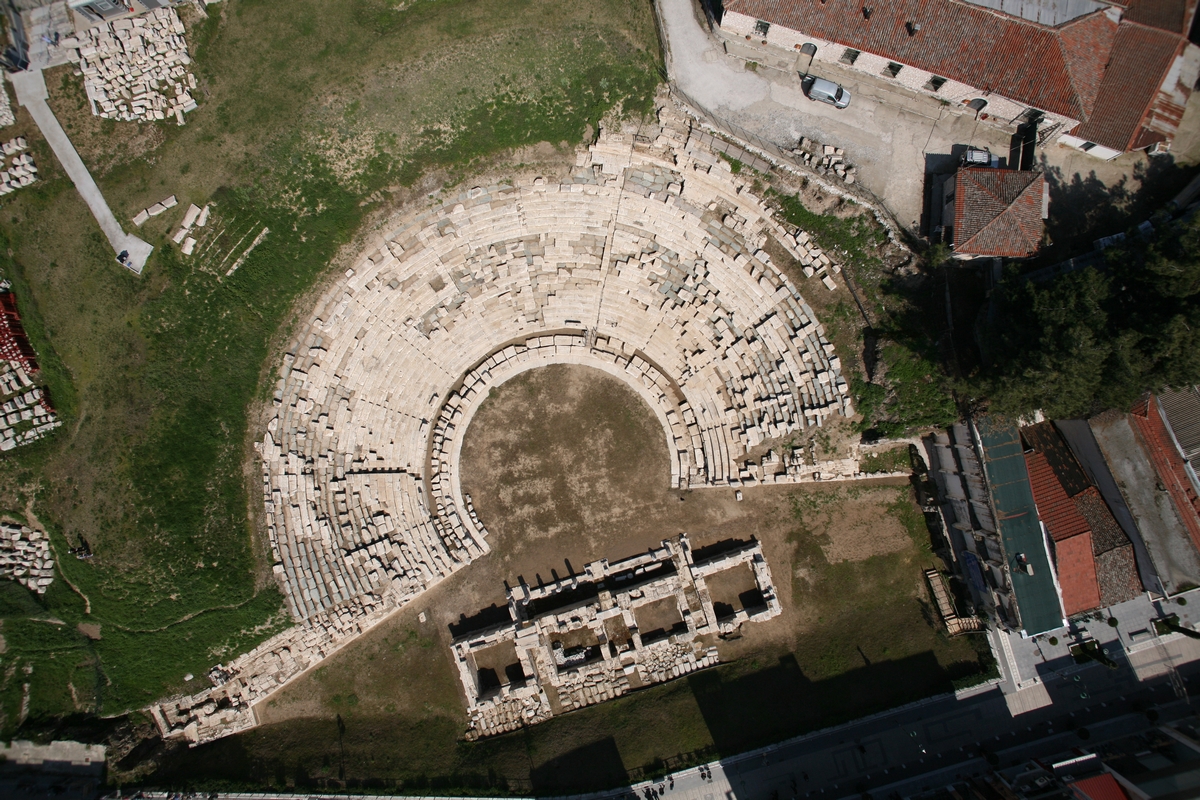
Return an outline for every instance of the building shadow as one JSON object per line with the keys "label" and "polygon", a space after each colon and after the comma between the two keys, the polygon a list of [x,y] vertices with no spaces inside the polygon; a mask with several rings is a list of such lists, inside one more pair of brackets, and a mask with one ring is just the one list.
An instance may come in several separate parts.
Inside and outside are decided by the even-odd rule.
{"label": "building shadow", "polygon": [[[956,172],[963,161],[963,157],[972,146],[964,144],[954,144],[949,153],[925,153],[923,210],[919,234],[930,239],[931,243],[941,242],[941,236],[938,230],[942,225],[943,185],[947,178]],[[999,168],[1007,168],[1013,163],[1010,153],[995,153],[997,161],[992,165]],[[1029,150],[1027,156],[1032,160],[1032,150]],[[976,150],[984,149],[976,146]]]}
{"label": "building shadow", "polygon": [[508,606],[500,606],[493,604],[469,617],[461,613],[458,622],[452,623],[448,626],[452,637],[457,638],[503,624],[510,623],[512,619]]}
{"label": "building shadow", "polygon": [[936,694],[953,691],[955,680],[979,670],[975,662],[943,668],[931,651],[901,659],[873,662],[828,679],[813,681],[806,676],[792,653],[784,655],[774,666],[730,679],[713,669],[688,676],[689,685],[698,704],[717,753],[732,754],[786,739],[819,728],[834,725]]}
{"label": "building shadow", "polygon": [[941,225],[942,185],[948,176],[955,172],[968,148],[965,144],[953,145],[949,153],[925,153],[923,200],[922,213],[919,232],[922,237],[930,237],[931,242],[940,241],[940,235],[935,236],[934,231]]}
{"label": "building shadow", "polygon": [[1051,166],[1043,153],[1039,161],[1049,187],[1050,203],[1046,229],[1049,242],[1032,264],[1044,266],[1092,251],[1096,239],[1128,231],[1148,219],[1180,192],[1197,173],[1197,167],[1179,165],[1171,154],[1155,156],[1134,166],[1132,174],[1107,183],[1094,170],[1085,175],[1079,172],[1067,176],[1059,167]]}
{"label": "building shadow", "polygon": [[614,740],[611,736],[583,746],[547,761],[531,770],[530,781],[534,793],[539,795],[554,794],[579,793],[628,783],[628,774]]}

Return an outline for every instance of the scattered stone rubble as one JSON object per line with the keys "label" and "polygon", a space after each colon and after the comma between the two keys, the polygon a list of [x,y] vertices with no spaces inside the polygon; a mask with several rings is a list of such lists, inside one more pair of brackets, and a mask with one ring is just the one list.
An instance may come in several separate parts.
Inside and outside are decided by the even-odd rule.
{"label": "scattered stone rubble", "polygon": [[838,274],[842,271],[840,264],[831,260],[827,254],[811,240],[809,234],[802,230],[785,233],[778,241],[792,257],[798,261],[806,277],[818,276],[829,290],[835,290],[838,286],[829,273]]}
{"label": "scattered stone rubble", "polygon": [[[554,715],[621,696],[630,690],[676,678],[719,662],[717,648],[700,641],[707,634],[730,633],[746,621],[766,621],[782,612],[758,541],[738,542],[696,563],[686,533],[673,540],[664,540],[661,547],[620,561],[599,560],[586,565],[582,573],[536,588],[524,584],[508,590],[509,621],[458,637],[451,643],[468,705],[470,724],[467,739],[499,734],[548,719]],[[763,604],[719,617],[705,579],[744,564],[750,565]],[[639,612],[653,606],[660,616],[650,617],[660,628],[646,629],[639,623]],[[664,609],[668,609],[669,630],[662,622]]]}
{"label": "scattered stone rubble", "polygon": [[6,127],[15,123],[16,120],[6,88],[0,82],[0,127]]}
{"label": "scattered stone rubble", "polygon": [[539,178],[470,189],[406,216],[322,298],[285,356],[274,396],[276,413],[259,448],[274,571],[299,627],[270,641],[215,674],[216,688],[155,707],[162,733],[203,742],[254,725],[253,705],[352,637],[489,550],[486,530],[459,484],[458,461],[464,433],[489,388],[521,372],[551,363],[587,364],[620,378],[644,397],[664,428],[670,448],[673,487],[740,487],[749,450],[854,412],[840,365],[812,310],[763,248],[770,236],[783,242],[791,233],[744,179],[715,167],[716,157],[673,106],[665,106],[653,130],[608,132],[579,156],[574,177],[560,184]]}
{"label": "scattered stone rubble", "polygon": [[0,577],[14,580],[38,594],[43,594],[54,579],[54,562],[46,533],[23,526],[0,520]]}
{"label": "scattered stone rubble", "polygon": [[832,145],[823,145],[802,137],[799,146],[791,151],[794,155],[799,156],[806,165],[812,168],[820,175],[834,175],[850,185],[856,183],[856,168],[845,161],[845,152],[843,148],[839,148]]}
{"label": "scattered stone rubble", "polygon": [[[816,445],[809,443],[790,447],[772,448],[760,457],[745,460],[740,464],[739,479],[742,486],[747,486],[857,479],[868,477],[860,468],[862,454],[860,446],[852,445],[846,458],[830,459],[819,459]],[[890,473],[873,473],[872,478],[908,475],[908,471]]]}
{"label": "scattered stone rubble", "polygon": [[11,193],[17,189],[28,186],[37,181],[37,169],[31,154],[26,153],[12,158],[6,170],[0,171],[0,195]]}
{"label": "scattered stone rubble", "polygon": [[164,738],[183,739],[193,746],[251,728],[258,724],[252,706],[380,622],[397,609],[394,599],[377,595],[362,595],[331,612],[315,615],[266,641],[247,654],[242,655],[227,664],[218,664],[207,674],[214,687],[194,695],[171,698],[149,707],[150,712]]}
{"label": "scattered stone rubble", "polygon": [[181,245],[181,252],[185,255],[192,255],[196,244],[196,239],[188,235],[193,226],[200,227],[206,227],[208,218],[210,206],[208,204],[202,209],[194,204],[190,204],[181,223],[180,228],[172,238],[175,243]]}
{"label": "scattered stone rubble", "polygon": [[197,86],[196,79],[186,68],[191,62],[184,37],[184,26],[173,8],[157,8],[143,16],[121,19],[86,29],[75,36],[60,41],[60,45],[85,78],[85,87],[93,113],[101,117],[127,121],[150,121],[174,118],[179,126],[184,124],[184,114],[195,109],[197,104],[191,93]]}
{"label": "scattered stone rubble", "polygon": [[44,388],[35,384],[33,378],[39,371],[35,355],[22,326],[15,297],[9,290],[7,282],[0,282],[0,451],[7,451],[41,438],[61,424]]}
{"label": "scattered stone rubble", "polygon": [[6,361],[0,363],[0,384],[7,390],[9,386],[20,387],[11,395],[6,391],[1,397],[7,398],[0,403],[0,451],[7,451],[42,437],[61,424],[57,419],[56,412],[50,404],[43,388],[32,385],[23,369]]}

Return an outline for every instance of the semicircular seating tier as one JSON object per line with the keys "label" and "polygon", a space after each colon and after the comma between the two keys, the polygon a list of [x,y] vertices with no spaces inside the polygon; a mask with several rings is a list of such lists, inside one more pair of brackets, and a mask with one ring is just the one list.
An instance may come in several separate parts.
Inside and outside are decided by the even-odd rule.
{"label": "semicircular seating tier", "polygon": [[739,485],[738,459],[759,444],[818,424],[830,413],[853,413],[831,344],[795,287],[760,248],[768,233],[784,234],[759,198],[693,148],[640,147],[612,136],[582,156],[582,170],[570,183],[520,182],[472,189],[407,218],[326,294],[286,358],[275,396],[278,412],[261,447],[271,543],[292,612],[301,620],[368,592],[401,604],[488,550],[487,531],[459,486],[460,450],[471,418],[492,387],[527,369],[554,363],[588,364],[625,380],[648,403],[662,424],[671,455],[671,485],[686,488]]}
{"label": "semicircular seating tier", "polygon": [[[661,422],[672,456],[672,484],[692,488],[753,484],[746,448],[818,423],[831,413],[852,414],[838,360],[808,306],[762,250],[769,235],[809,272],[837,267],[800,231],[788,230],[711,149],[712,139],[666,103],[637,133],[606,133],[580,157],[570,183],[531,181],[476,188],[405,218],[325,294],[286,355],[275,394],[277,413],[260,448],[274,568],[297,623],[207,673],[213,687],[157,702],[147,708],[163,735],[196,745],[256,726],[258,704],[388,617],[425,589],[488,550],[487,532],[460,487],[458,469],[463,434],[488,389],[527,369],[551,363],[586,363],[623,379],[642,396]],[[773,461],[774,482],[818,479],[828,465],[790,465],[784,474]]]}

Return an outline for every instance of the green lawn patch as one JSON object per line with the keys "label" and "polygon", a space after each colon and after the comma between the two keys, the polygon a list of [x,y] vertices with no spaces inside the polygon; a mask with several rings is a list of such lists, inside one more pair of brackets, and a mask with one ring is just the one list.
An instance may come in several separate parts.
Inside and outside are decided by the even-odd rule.
{"label": "green lawn patch", "polygon": [[870,474],[906,472],[911,470],[912,464],[908,446],[904,445],[886,450],[865,455],[860,461],[860,470],[865,473]]}
{"label": "green lawn patch", "polygon": [[[577,144],[608,113],[640,114],[651,110],[661,62],[649,6],[629,0],[605,0],[585,6],[549,0],[503,5],[465,0],[439,0],[403,6],[378,0],[338,3],[241,1],[216,7],[188,32],[203,100],[184,128],[164,124],[151,154],[122,152],[134,128],[91,118],[81,93],[52,87],[52,105],[75,120],[72,137],[107,167],[96,175],[116,215],[126,221],[139,209],[174,193],[181,204],[214,202],[217,216],[232,225],[269,227],[269,234],[231,277],[180,255],[167,237],[179,215],[169,211],[138,231],[157,248],[141,278],[121,270],[70,183],[50,169],[36,190],[12,196],[0,210],[0,228],[13,253],[0,269],[13,283],[64,425],[49,441],[0,458],[0,504],[19,509],[32,497],[60,555],[86,539],[96,557],[59,560],[62,574],[92,605],[58,581],[38,607],[73,627],[79,620],[102,625],[101,640],[75,642],[101,680],[74,683],[77,701],[62,693],[38,693],[36,713],[59,714],[86,707],[111,715],[182,687],[184,672],[196,674],[280,630],[282,601],[261,561],[248,511],[257,504],[246,412],[273,389],[275,337],[285,337],[293,302],[317,283],[364,224],[398,189],[442,168],[454,182],[508,149],[547,141],[557,148]],[[0,597],[12,614],[31,614],[26,600]],[[22,649],[38,676],[45,655]],[[6,714],[0,735],[11,735],[16,717]],[[67,691],[61,668],[52,682]]]}
{"label": "green lawn patch", "polygon": [[[318,681],[333,707],[330,719],[292,719],[193,750],[179,750],[153,779],[154,784],[214,788],[322,788],[367,786],[414,793],[561,794],[618,786],[745,750],[988,679],[995,671],[983,636],[946,637],[935,627],[936,612],[926,600],[922,570],[933,563],[927,528],[908,487],[880,486],[797,492],[792,496],[791,561],[771,563],[778,580],[792,576],[792,604],[807,619],[790,645],[776,645],[755,655],[558,717],[518,733],[467,743],[460,741],[462,712],[451,666],[445,665],[445,693],[430,683],[425,708],[403,707],[384,717],[367,701],[360,683],[358,706],[349,699],[352,676],[343,665],[330,664]],[[898,536],[887,554],[830,563],[825,555],[828,533],[853,511],[861,520],[887,519]],[[397,631],[393,638],[357,651],[356,671],[381,669],[371,655],[399,658],[419,639],[414,632]]]}

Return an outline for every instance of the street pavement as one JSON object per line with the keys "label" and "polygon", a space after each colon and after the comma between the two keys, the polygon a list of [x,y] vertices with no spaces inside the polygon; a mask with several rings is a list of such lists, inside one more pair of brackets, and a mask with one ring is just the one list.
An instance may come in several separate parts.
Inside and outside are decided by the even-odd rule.
{"label": "street pavement", "polygon": [[[919,222],[924,208],[925,172],[953,168],[952,148],[967,145],[990,148],[993,153],[1007,157],[1011,141],[1010,135],[977,120],[972,112],[902,88],[883,79],[825,62],[815,64],[814,73],[839,83],[850,91],[853,99],[846,110],[809,100],[802,92],[799,74],[763,67],[750,72],[743,61],[725,53],[722,45],[710,34],[694,0],[655,0],[666,41],[668,73],[677,86],[710,114],[785,148],[795,147],[801,137],[845,148],[847,161],[858,168],[858,180],[881,199],[904,226]],[[1064,145],[1050,144],[1037,154],[1056,180],[1067,182],[1092,176],[1107,186],[1130,190],[1140,185],[1149,158],[1143,153],[1126,154],[1108,163]],[[1194,93],[1185,114],[1173,156],[1189,164],[1200,160],[1200,93]]]}
{"label": "street pavement", "polygon": [[[912,791],[990,770],[985,753],[996,754],[1001,768],[1085,744],[1076,731],[1087,726],[1092,741],[1145,729],[1153,725],[1142,711],[1152,705],[1162,709],[1163,721],[1193,712],[1164,676],[1141,682],[1127,664],[1116,670],[1093,664],[1066,678],[1057,678],[1046,685],[1055,704],[1013,717],[999,686],[965,697],[939,697],[708,765],[675,773],[671,778],[638,784],[627,790],[598,794],[591,797],[653,800],[655,793],[663,800],[786,800],[793,798],[835,798],[857,796],[868,790],[888,796],[900,784]],[[1185,679],[1200,686],[1200,661],[1182,666]]]}

